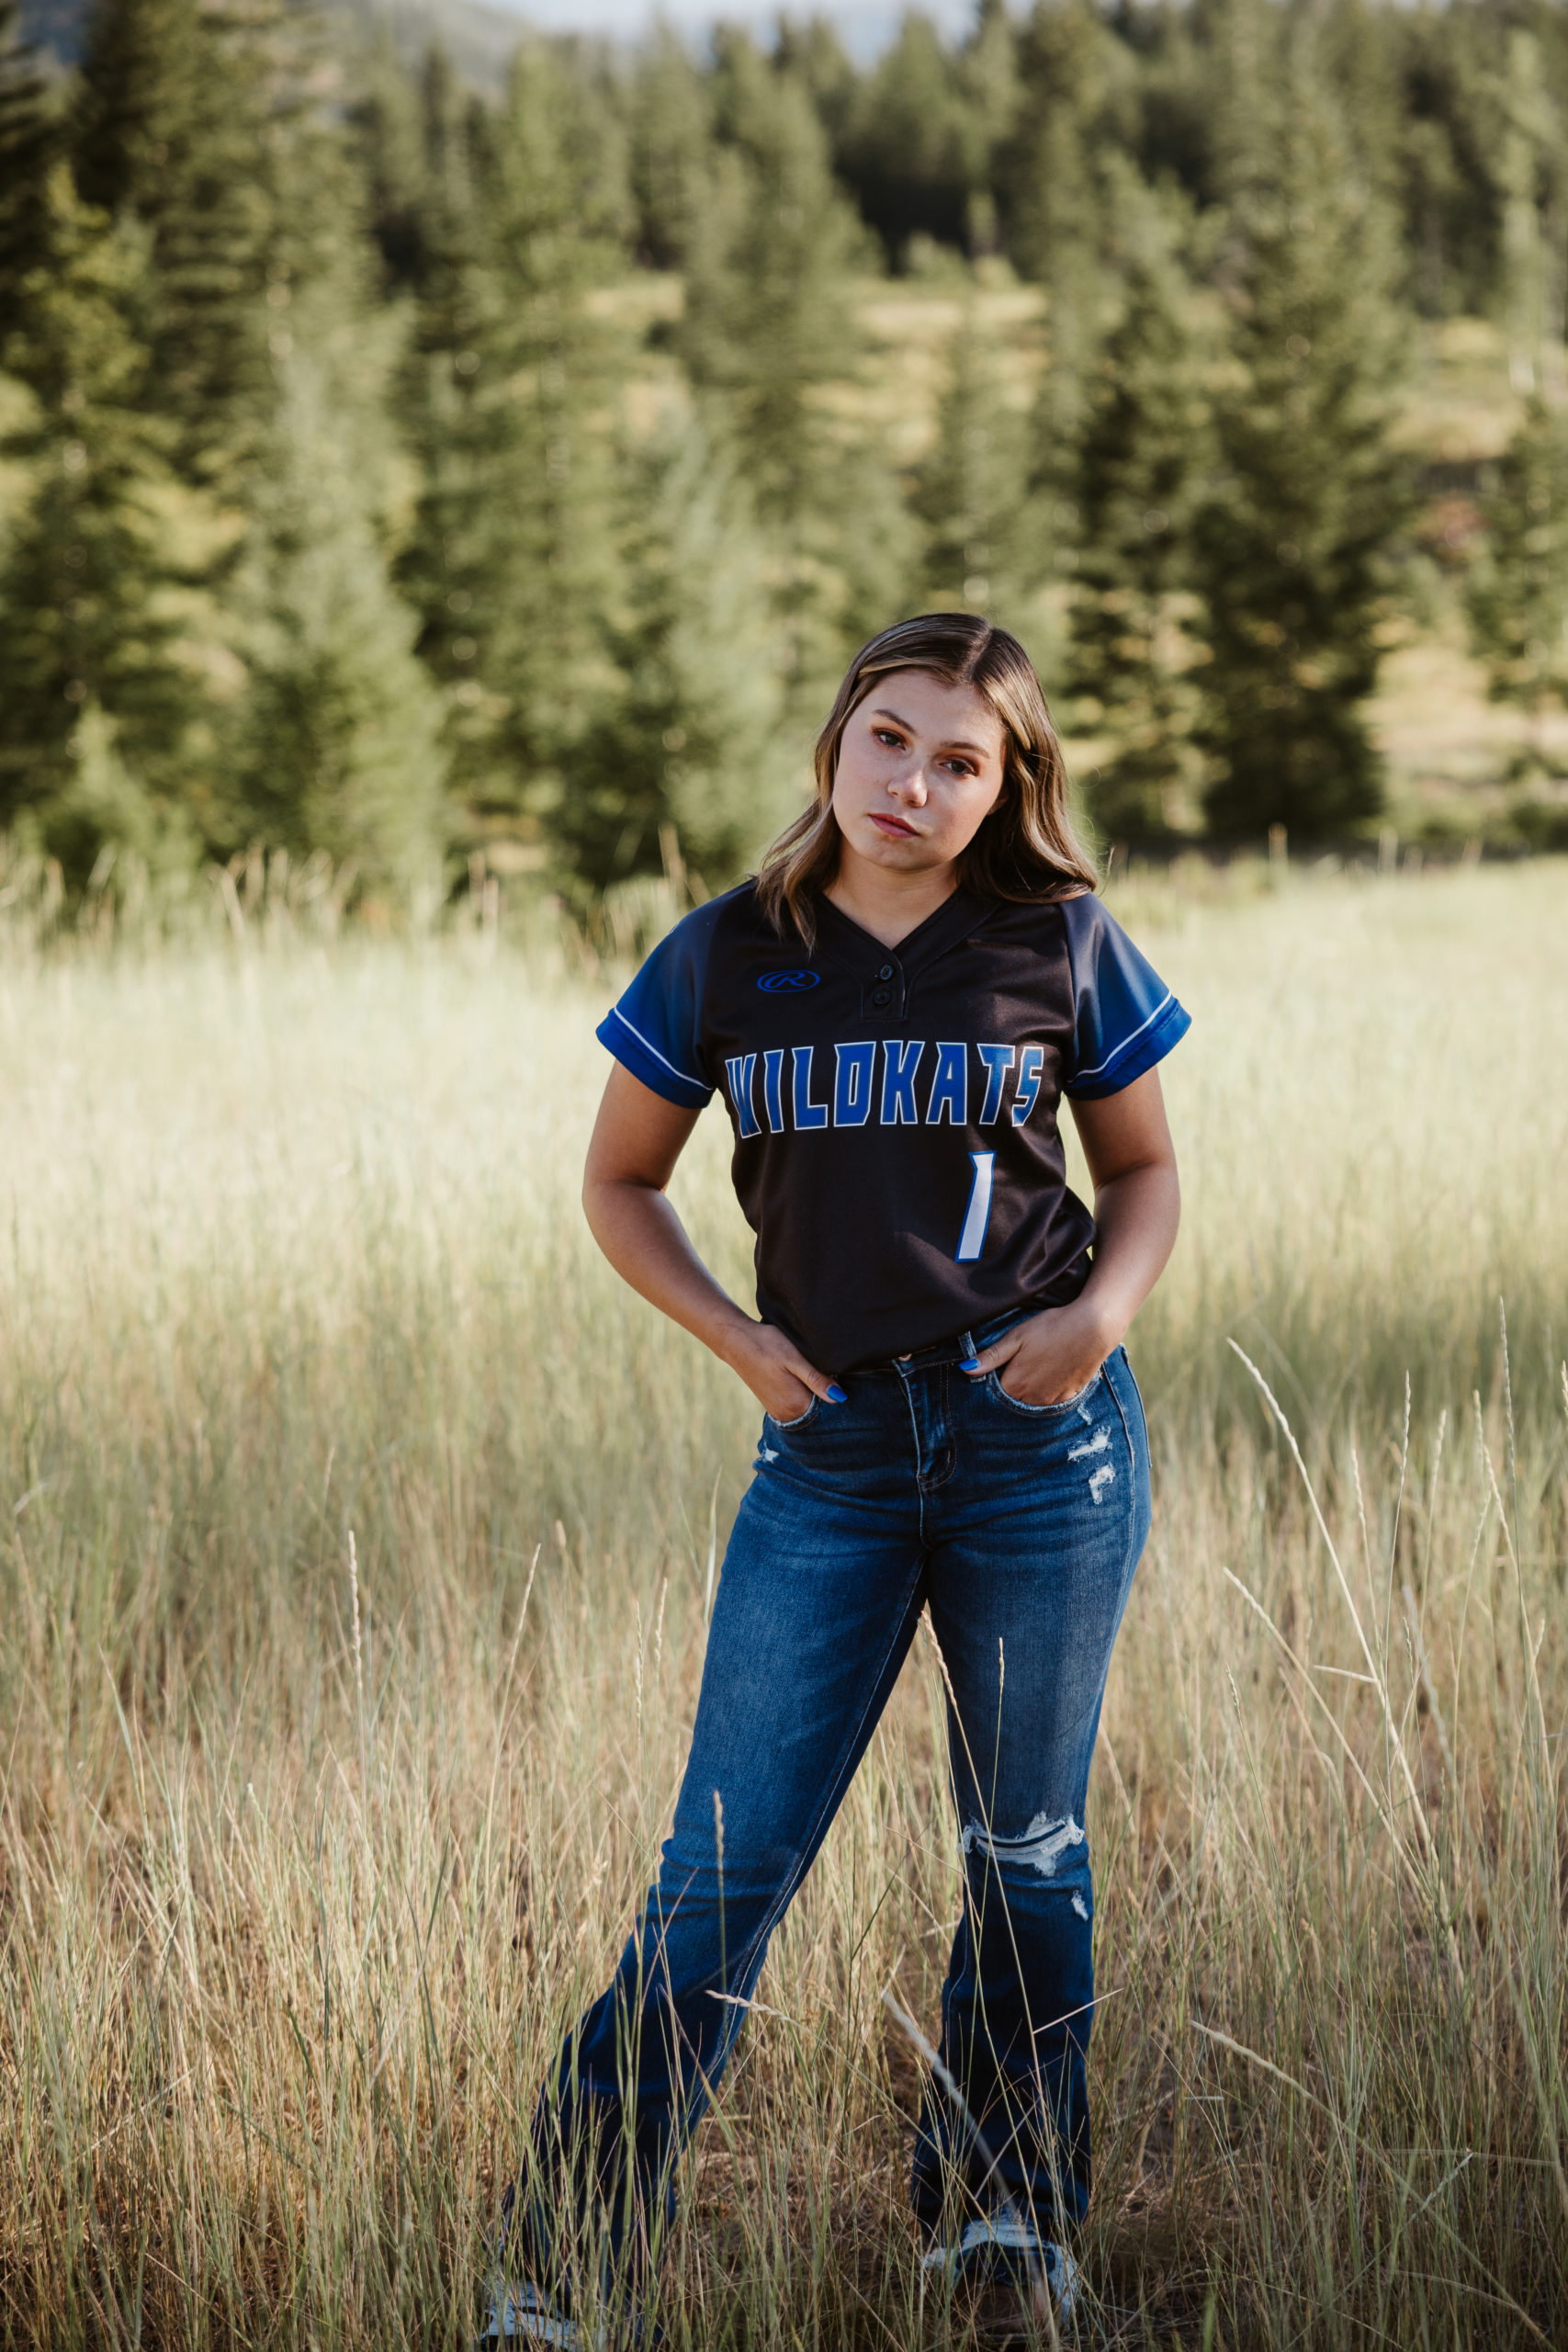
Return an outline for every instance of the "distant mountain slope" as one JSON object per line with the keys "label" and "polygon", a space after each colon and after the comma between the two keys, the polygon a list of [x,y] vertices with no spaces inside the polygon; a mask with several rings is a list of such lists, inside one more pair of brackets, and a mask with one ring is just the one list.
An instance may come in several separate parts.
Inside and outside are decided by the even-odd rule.
{"label": "distant mountain slope", "polygon": [[405,59],[415,62],[434,43],[443,47],[462,77],[484,91],[498,90],[525,28],[517,16],[478,0],[320,0],[327,14],[338,15],[369,34],[384,27]]}
{"label": "distant mountain slope", "polygon": [[[325,10],[365,34],[385,27],[403,56],[416,60],[434,41],[442,44],[463,77],[483,90],[498,88],[525,28],[517,16],[483,5],[483,0],[321,0]],[[73,65],[80,56],[91,0],[21,0],[25,38],[63,67]]]}

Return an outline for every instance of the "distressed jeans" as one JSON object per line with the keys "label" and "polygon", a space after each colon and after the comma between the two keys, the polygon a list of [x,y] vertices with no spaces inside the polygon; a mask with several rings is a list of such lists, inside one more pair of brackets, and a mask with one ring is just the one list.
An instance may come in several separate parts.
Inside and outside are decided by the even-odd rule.
{"label": "distressed jeans", "polygon": [[[1111,1649],[1149,1524],[1147,1442],[1139,1395],[1121,1349],[1075,1399],[1039,1408],[1010,1399],[996,1374],[974,1380],[956,1368],[973,1348],[970,1336],[847,1377],[845,1405],[814,1402],[797,1421],[764,1420],[751,1485],[736,1517],[714,1609],[690,1756],[656,1883],[610,1986],[571,2031],[541,2096],[519,2212],[523,2256],[538,2276],[569,2285],[567,2241],[581,2226],[633,2267],[672,2209],[674,2161],[721,2077],[776,1926],[807,1872],[890,1694],[925,1606],[945,1665],[951,1769],[965,1890],[942,2001],[941,2059],[964,2097],[961,2109],[937,2079],[927,2087],[916,2143],[912,2197],[931,2238],[1003,2208],[1040,2242],[1083,2218],[1091,2185],[1085,2062],[1093,2013],[1092,1887],[1085,1796]],[[1020,1317],[1009,1315],[972,1337],[981,1346]]]}

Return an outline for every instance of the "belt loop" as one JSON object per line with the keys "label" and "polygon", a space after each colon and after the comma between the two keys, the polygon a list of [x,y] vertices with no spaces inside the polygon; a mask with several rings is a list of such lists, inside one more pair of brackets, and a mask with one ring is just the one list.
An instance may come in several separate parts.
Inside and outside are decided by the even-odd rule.
{"label": "belt loop", "polygon": [[973,1359],[978,1352],[972,1332],[966,1329],[960,1336],[961,1360]]}

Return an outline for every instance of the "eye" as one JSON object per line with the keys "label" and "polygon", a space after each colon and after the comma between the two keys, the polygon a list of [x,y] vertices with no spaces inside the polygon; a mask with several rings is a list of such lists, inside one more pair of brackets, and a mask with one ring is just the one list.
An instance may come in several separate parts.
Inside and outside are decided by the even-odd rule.
{"label": "eye", "polygon": [[885,728],[874,728],[873,732],[875,740],[886,747],[899,749],[903,747],[903,738],[895,730]]}

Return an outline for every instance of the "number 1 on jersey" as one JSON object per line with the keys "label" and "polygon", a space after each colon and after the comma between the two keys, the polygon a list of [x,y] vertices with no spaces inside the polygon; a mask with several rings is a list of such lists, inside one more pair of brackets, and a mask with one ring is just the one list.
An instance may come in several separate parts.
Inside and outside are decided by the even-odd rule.
{"label": "number 1 on jersey", "polygon": [[976,1152],[970,1155],[974,1170],[972,1187],[956,1255],[957,1262],[976,1261],[982,1253],[991,1202],[995,1152]]}

